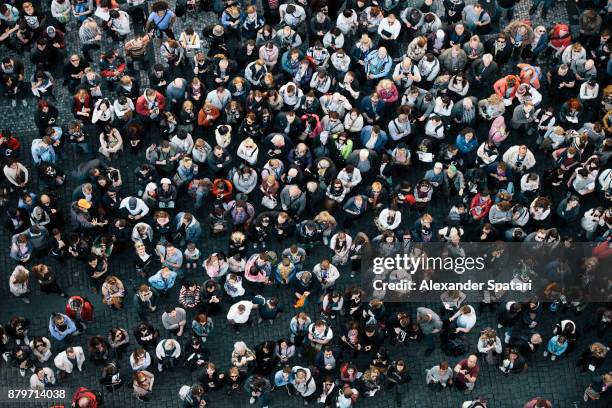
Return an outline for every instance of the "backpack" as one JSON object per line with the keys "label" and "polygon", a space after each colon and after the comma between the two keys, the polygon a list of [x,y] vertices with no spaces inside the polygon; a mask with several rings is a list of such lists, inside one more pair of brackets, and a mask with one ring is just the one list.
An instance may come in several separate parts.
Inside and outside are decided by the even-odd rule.
{"label": "backpack", "polygon": [[449,339],[442,347],[445,354],[451,356],[459,356],[467,353],[468,349],[465,340],[464,336],[460,336],[453,338]]}

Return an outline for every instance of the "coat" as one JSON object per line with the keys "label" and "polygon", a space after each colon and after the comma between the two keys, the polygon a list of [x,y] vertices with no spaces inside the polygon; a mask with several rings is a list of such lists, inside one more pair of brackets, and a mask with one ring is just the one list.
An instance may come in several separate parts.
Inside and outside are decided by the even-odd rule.
{"label": "coat", "polygon": [[[144,94],[137,99],[136,106],[136,111],[140,116],[150,117],[152,112],[149,108],[147,100]],[[159,112],[163,112],[165,108],[165,97],[160,93],[156,91],[155,98],[155,102],[157,105]]]}
{"label": "coat", "polygon": [[462,71],[468,62],[468,58],[466,52],[460,49],[457,54],[456,69],[452,69],[452,49],[449,48],[442,52],[438,58],[440,63],[442,67],[451,73],[456,74],[457,72]]}
{"label": "coat", "polygon": [[[61,351],[54,359],[54,364],[58,369],[68,373],[72,373],[75,367],[73,363],[69,360],[67,356],[66,351]],[[85,362],[85,356],[82,347],[71,347],[74,351],[76,359],[77,364],[77,368],[81,371],[83,363]]]}

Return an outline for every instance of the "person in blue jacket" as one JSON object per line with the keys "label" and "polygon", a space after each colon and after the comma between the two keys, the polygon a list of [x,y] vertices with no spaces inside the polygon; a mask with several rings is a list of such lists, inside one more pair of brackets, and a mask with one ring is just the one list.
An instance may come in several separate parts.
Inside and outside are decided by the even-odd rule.
{"label": "person in blue jacket", "polygon": [[160,295],[164,296],[174,285],[177,277],[177,273],[171,270],[167,267],[162,267],[157,273],[153,275],[148,279],[149,283],[153,288],[157,290]]}
{"label": "person in blue jacket", "polygon": [[366,122],[371,125],[372,124],[380,119],[384,109],[385,105],[384,101],[381,100],[378,94],[374,92],[370,95],[365,97],[360,101],[359,108]]}
{"label": "person in blue jacket", "polygon": [[56,350],[59,351],[63,350],[67,345],[72,335],[77,331],[75,323],[67,315],[59,313],[55,313],[51,315],[49,322],[49,330],[50,334],[57,342],[55,345]]}
{"label": "person in blue jacket", "polygon": [[464,165],[471,166],[475,162],[476,156],[476,152],[479,146],[479,144],[474,131],[472,128],[466,127],[457,135],[456,140],[456,145],[459,150],[461,154]]}
{"label": "person in blue jacket", "polygon": [[382,153],[386,144],[388,140],[388,137],[385,131],[381,129],[378,125],[362,127],[360,138],[362,144],[366,148],[373,150],[378,154]]}

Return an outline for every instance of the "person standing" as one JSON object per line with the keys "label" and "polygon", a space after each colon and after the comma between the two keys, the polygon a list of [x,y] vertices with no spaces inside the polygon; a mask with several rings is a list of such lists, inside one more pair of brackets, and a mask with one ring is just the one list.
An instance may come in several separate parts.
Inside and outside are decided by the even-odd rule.
{"label": "person standing", "polygon": [[440,332],[442,328],[442,322],[439,316],[433,310],[423,307],[419,307],[417,310],[417,322],[423,334],[427,347],[424,354],[426,356],[431,355],[435,349],[435,340],[434,335]]}

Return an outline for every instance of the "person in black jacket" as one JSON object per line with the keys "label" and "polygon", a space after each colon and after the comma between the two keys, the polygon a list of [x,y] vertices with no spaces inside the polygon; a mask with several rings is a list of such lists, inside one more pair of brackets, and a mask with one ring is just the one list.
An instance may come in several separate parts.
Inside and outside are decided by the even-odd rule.
{"label": "person in black jacket", "polygon": [[206,392],[215,391],[220,389],[223,387],[225,374],[223,373],[219,373],[214,363],[210,362],[206,364],[206,365],[201,376],[200,376],[198,380],[203,387]]}
{"label": "person in black jacket", "polygon": [[506,357],[502,361],[499,368],[504,374],[518,374],[522,373],[526,369],[526,365],[525,358],[520,355],[519,351],[511,348],[506,351]]}
{"label": "person in black jacket", "polygon": [[109,393],[118,389],[123,385],[123,381],[120,376],[120,370],[117,361],[112,361],[107,364],[103,369],[102,373],[102,377],[99,381],[106,389]]}
{"label": "person in black jacket", "polygon": [[408,373],[407,367],[405,361],[401,359],[394,361],[390,364],[386,374],[385,381],[385,386],[387,390],[395,389],[395,399],[397,407],[401,407],[402,403],[401,400],[400,385],[405,384],[411,381],[411,377]]}
{"label": "person in black jacket", "polygon": [[154,349],[157,345],[160,334],[159,330],[147,323],[142,322],[133,331],[136,340],[139,345],[146,349]]}
{"label": "person in black jacket", "polygon": [[594,371],[603,365],[604,361],[609,350],[609,348],[599,342],[595,342],[590,345],[588,349],[583,352],[575,365],[581,368],[581,372],[586,372],[587,370]]}

